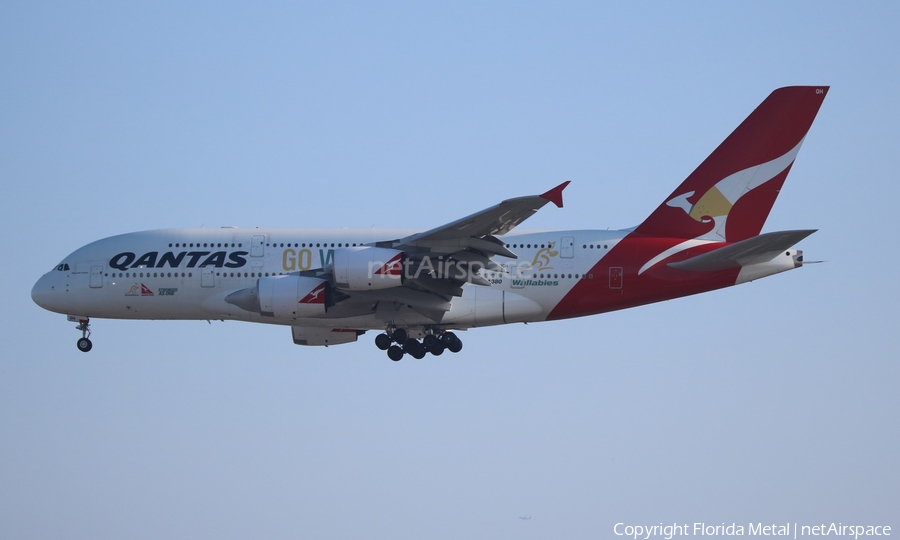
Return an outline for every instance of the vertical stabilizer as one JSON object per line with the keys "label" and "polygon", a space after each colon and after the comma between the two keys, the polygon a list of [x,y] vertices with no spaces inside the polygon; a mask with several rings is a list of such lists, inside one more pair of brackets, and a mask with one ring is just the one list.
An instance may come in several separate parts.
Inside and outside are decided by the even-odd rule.
{"label": "vertical stabilizer", "polygon": [[696,238],[736,242],[758,235],[790,170],[802,143],[828,91],[828,86],[796,86],[777,89],[771,93],[667,199],[636,229],[636,233],[659,237]]}

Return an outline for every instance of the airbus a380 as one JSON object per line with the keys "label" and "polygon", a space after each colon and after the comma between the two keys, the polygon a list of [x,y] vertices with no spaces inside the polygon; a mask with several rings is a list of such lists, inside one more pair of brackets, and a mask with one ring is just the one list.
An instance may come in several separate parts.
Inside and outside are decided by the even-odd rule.
{"label": "airbus a380", "polygon": [[604,313],[736,285],[803,266],[802,252],[793,247],[815,230],[794,230],[759,234],[829,88],[824,86],[799,86],[776,89],[639,226],[624,230],[569,230],[520,233],[513,230],[549,202],[561,208],[567,181],[542,194],[509,199],[477,213],[427,231],[227,228],[169,229],[130,233],[98,240],[74,251],[35,283],[31,297],[41,308],[67,315],[82,335],[76,346],[83,352],[91,351],[90,322],[92,318],[135,319],[234,320],[290,326],[296,345],[337,345],[356,341],[365,331],[376,330],[375,344],[396,362],[406,354],[416,358],[461,350],[462,342],[454,331],[503,324],[554,320]]}

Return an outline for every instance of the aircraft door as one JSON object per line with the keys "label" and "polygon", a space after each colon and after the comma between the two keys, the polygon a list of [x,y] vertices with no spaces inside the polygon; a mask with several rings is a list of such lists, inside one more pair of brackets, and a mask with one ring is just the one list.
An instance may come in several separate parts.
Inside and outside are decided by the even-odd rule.
{"label": "aircraft door", "polygon": [[562,237],[560,244],[560,258],[567,259],[574,258],[574,237]]}
{"label": "aircraft door", "polygon": [[90,288],[102,288],[103,284],[103,266],[92,266],[90,274]]}
{"label": "aircraft door", "polygon": [[623,267],[609,267],[609,289],[623,289]]}
{"label": "aircraft door", "polygon": [[211,267],[201,267],[201,287],[210,288],[215,286],[215,273],[214,275],[215,268]]}
{"label": "aircraft door", "polygon": [[507,271],[509,276],[510,284],[511,288],[518,289],[524,288],[524,281],[520,273],[517,263],[507,263]]}
{"label": "aircraft door", "polygon": [[251,238],[250,257],[261,257],[264,255],[265,235],[254,235]]}

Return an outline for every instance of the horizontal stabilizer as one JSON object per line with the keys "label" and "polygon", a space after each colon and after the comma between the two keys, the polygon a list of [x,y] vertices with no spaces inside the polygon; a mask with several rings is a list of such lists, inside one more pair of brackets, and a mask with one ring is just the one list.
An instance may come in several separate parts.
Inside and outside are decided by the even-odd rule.
{"label": "horizontal stabilizer", "polygon": [[715,271],[741,267],[770,261],[780,253],[790,248],[817,230],[797,230],[795,231],[784,231],[762,234],[692,258],[686,260],[667,264],[673,268],[691,271]]}

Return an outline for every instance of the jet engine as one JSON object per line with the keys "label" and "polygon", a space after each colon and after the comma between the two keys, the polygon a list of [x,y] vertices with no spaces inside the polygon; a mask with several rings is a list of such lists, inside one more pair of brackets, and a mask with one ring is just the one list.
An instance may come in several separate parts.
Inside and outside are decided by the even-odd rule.
{"label": "jet engine", "polygon": [[283,275],[271,277],[260,278],[255,287],[239,290],[225,297],[226,302],[251,312],[257,312],[266,317],[291,319],[325,314],[327,307],[332,303],[328,297],[334,291],[329,289],[329,283],[321,279],[290,275]]}
{"label": "jet engine", "polygon": [[321,315],[326,312],[326,290],[328,283],[322,279],[289,275],[276,276],[258,279],[259,311],[261,315],[279,318],[289,318]]}
{"label": "jet engine", "polygon": [[358,291],[377,290],[395,287],[402,285],[403,263],[404,253],[393,249],[373,247],[352,247],[336,249],[333,254],[333,274],[336,288],[345,290]]}

